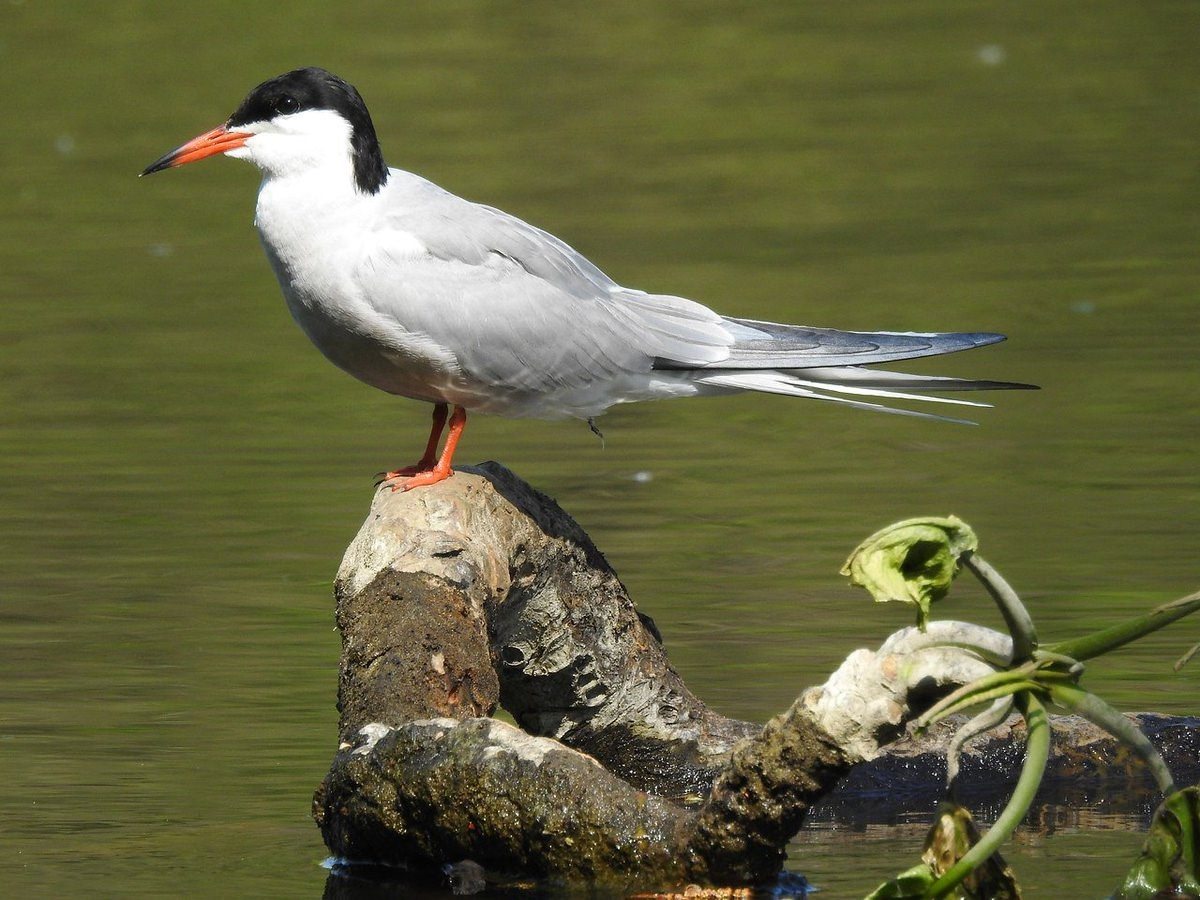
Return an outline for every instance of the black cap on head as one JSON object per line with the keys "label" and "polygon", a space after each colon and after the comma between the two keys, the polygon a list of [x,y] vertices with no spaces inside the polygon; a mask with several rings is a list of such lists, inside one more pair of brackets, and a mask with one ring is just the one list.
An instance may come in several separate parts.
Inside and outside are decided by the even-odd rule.
{"label": "black cap on head", "polygon": [[308,67],[294,70],[264,82],[252,90],[228,120],[227,125],[231,128],[308,110],[321,109],[337,112],[350,124],[352,131],[351,140],[355,182],[359,190],[365,193],[376,193],[387,180],[387,172],[371,117],[361,96],[354,87],[335,75],[319,67]]}

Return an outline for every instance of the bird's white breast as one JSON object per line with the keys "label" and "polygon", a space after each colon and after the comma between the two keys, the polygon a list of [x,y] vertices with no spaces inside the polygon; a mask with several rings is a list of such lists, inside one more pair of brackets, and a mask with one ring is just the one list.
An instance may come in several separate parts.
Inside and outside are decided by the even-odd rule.
{"label": "bird's white breast", "polygon": [[428,250],[417,236],[385,228],[379,197],[348,189],[345,174],[318,169],[300,176],[263,179],[254,221],[293,318],[323,354],[342,369],[369,384],[389,392],[434,402],[447,399],[446,390],[453,383],[457,366],[454,356],[422,334],[407,329],[391,310],[384,313],[362,289],[355,275],[385,234],[394,278],[403,278],[403,260],[421,258]]}

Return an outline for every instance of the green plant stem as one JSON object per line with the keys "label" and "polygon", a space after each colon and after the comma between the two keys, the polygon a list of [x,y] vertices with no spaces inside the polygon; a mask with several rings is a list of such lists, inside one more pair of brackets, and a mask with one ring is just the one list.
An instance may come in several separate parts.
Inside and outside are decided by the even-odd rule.
{"label": "green plant stem", "polygon": [[1146,762],[1160,791],[1167,796],[1175,793],[1176,789],[1172,775],[1164,759],[1145,734],[1118,711],[1097,696],[1072,685],[1055,685],[1048,690],[1052,702],[1082,716],[1107,731],[1122,742],[1133,748]]}
{"label": "green plant stem", "polygon": [[1067,679],[1077,681],[1085,669],[1084,664],[1070,657],[1040,647],[1034,654],[1034,660],[1043,665],[1057,664],[1059,670]]}
{"label": "green plant stem", "polygon": [[1176,672],[1180,671],[1188,662],[1200,652],[1200,643],[1198,643],[1192,647],[1178,660],[1176,662],[1173,667]]}
{"label": "green plant stem", "polygon": [[1008,716],[1013,706],[1013,699],[1009,696],[996,698],[990,706],[963,725],[955,734],[947,750],[947,773],[946,780],[948,789],[953,793],[958,773],[961,752],[966,743],[976,736],[1002,723]]}
{"label": "green plant stem", "polygon": [[956,707],[965,699],[1002,687],[1016,683],[1029,681],[1032,675],[1032,665],[1028,664],[1017,669],[1005,669],[977,679],[959,687],[944,697],[916,719],[916,727],[923,728],[943,718],[951,707]]}
{"label": "green plant stem", "polygon": [[976,553],[965,553],[959,560],[983,585],[998,606],[1013,640],[1013,663],[1019,664],[1029,658],[1038,645],[1036,630],[1030,615],[1014,589],[1007,582],[994,567]]}
{"label": "green plant stem", "polygon": [[1057,643],[1045,649],[1080,660],[1096,657],[1140,638],[1200,609],[1200,591],[1160,606],[1143,615],[1081,637]]}
{"label": "green plant stem", "polygon": [[940,708],[936,714],[927,720],[923,719],[918,722],[918,727],[923,727],[964,711],[969,708],[1001,698],[1012,696],[1021,692],[1031,692],[1040,693],[1044,691],[1043,686],[1034,680],[1022,679],[995,686],[985,690],[973,691],[962,697],[952,704]]}
{"label": "green plant stem", "polygon": [[1004,669],[961,686],[949,694],[916,719],[917,728],[924,728],[961,708],[983,702],[1023,689],[1032,690],[1038,687],[1033,681],[1038,676],[1036,663],[1029,662],[1012,669]]}
{"label": "green plant stem", "polygon": [[1010,836],[1022,820],[1033,800],[1043,775],[1050,748],[1050,729],[1046,710],[1037,697],[1026,691],[1014,697],[1015,706],[1025,719],[1028,729],[1025,760],[1021,774],[1009,802],[994,824],[970,850],[928,888],[925,895],[930,900],[944,897],[966,878],[972,871],[991,857]]}
{"label": "green plant stem", "polygon": [[[929,649],[959,649],[972,654],[994,668],[1000,669],[1009,667],[1011,659],[1010,654],[1000,654],[978,644],[967,641],[932,639],[926,642],[911,641],[906,643],[906,652],[912,653],[918,650]],[[933,621],[933,626],[940,623]]]}

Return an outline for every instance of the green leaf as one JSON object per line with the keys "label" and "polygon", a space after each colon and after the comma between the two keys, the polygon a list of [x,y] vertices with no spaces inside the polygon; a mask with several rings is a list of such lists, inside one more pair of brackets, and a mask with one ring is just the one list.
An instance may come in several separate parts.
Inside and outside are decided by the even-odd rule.
{"label": "green leaf", "polygon": [[893,524],[871,535],[854,550],[841,569],[841,574],[849,576],[851,583],[865,588],[877,602],[899,601],[916,605],[918,613],[918,626],[925,631],[931,603],[944,597],[958,572],[960,556],[978,549],[978,541],[972,529],[955,516],[944,517],[914,518]]}
{"label": "green leaf", "polygon": [[927,890],[938,877],[926,863],[922,862],[881,885],[864,898],[864,900],[920,900],[925,897]]}
{"label": "green leaf", "polygon": [[1200,787],[1190,787],[1170,795],[1157,810],[1139,858],[1131,868],[1119,890],[1113,895],[1115,900],[1148,900],[1160,896],[1200,896]]}

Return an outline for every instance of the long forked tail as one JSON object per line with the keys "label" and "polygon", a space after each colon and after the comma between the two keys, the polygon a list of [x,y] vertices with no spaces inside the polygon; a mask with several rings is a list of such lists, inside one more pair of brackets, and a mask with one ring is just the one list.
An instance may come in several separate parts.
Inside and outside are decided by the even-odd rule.
{"label": "long forked tail", "polygon": [[968,420],[889,406],[866,399],[910,400],[986,408],[991,404],[932,395],[927,392],[1023,389],[1037,389],[1033,384],[930,376],[862,368],[870,364],[946,354],[1003,341],[1004,335],[988,333],[851,332],[726,318],[736,340],[726,360],[695,370],[695,382],[727,390],[747,390],[824,400],[876,411],[969,424]]}

